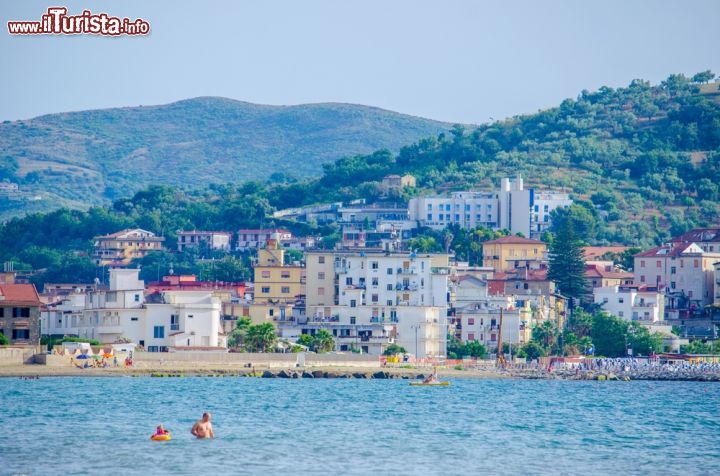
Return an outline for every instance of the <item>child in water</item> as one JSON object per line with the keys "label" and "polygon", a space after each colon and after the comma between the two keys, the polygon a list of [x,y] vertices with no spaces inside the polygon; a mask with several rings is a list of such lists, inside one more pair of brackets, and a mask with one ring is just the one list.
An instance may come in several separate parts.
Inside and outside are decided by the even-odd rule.
{"label": "child in water", "polygon": [[161,424],[162,425],[158,425],[156,431],[156,436],[160,436],[167,435],[170,433],[168,431],[164,429],[163,425]]}

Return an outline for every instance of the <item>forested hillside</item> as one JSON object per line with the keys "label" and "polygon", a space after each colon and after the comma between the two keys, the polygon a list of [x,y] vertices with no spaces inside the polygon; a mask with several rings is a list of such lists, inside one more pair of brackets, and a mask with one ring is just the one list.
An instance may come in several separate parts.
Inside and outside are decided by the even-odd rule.
{"label": "forested hillside", "polygon": [[398,151],[400,147],[424,137],[449,129],[451,124],[405,115],[372,107],[347,104],[313,104],[293,106],[267,106],[220,98],[204,97],[158,106],[147,106],[52,114],[25,121],[0,123],[0,182],[6,180],[20,185],[22,194],[11,201],[0,200],[0,220],[32,211],[47,211],[63,206],[83,209],[92,205],[109,204],[112,200],[128,197],[150,184],[158,183],[190,188],[216,183],[291,176],[299,179],[319,175],[323,164],[350,154],[369,153],[380,148]]}
{"label": "forested hillside", "polygon": [[[67,278],[63,270],[72,265],[85,266],[85,273],[95,273],[81,253],[89,251],[91,236],[137,225],[168,237],[172,249],[176,229],[236,229],[240,227],[283,225],[302,233],[329,234],[328,244],[336,237],[336,229],[290,223],[270,218],[273,210],[307,204],[361,198],[374,199],[381,196],[379,181],[388,173],[412,173],[418,177],[418,188],[403,192],[402,200],[414,195],[472,188],[487,189],[497,186],[501,177],[522,174],[527,184],[541,188],[563,189],[571,193],[576,203],[564,216],[573,220],[576,230],[587,243],[650,246],[697,226],[718,224],[720,193],[720,112],[718,83],[706,83],[713,78],[709,72],[690,78],[675,74],[657,86],[636,79],[626,88],[582,92],[577,99],[568,99],[558,107],[530,115],[516,117],[469,130],[460,126],[402,148],[398,154],[383,150],[367,155],[354,155],[323,166],[322,177],[300,181],[281,175],[270,181],[253,181],[186,191],[166,186],[155,186],[105,208],[96,207],[87,212],[63,210],[13,219],[0,227],[0,260],[15,260],[19,267],[48,268],[54,279]],[[164,263],[181,261],[186,258],[165,256]]]}

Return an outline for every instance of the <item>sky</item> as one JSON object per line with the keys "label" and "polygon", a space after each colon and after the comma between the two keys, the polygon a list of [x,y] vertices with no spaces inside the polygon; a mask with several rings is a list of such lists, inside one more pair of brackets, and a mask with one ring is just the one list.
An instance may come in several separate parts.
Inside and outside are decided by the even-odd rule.
{"label": "sky", "polygon": [[[717,26],[720,15],[720,0],[594,0],[532,1],[399,0],[135,1],[0,1],[0,120],[26,119],[49,113],[113,107],[162,104],[198,96],[220,96],[257,103],[283,105],[324,102],[358,103],[449,122],[475,124],[552,107],[586,89],[627,86],[634,77],[659,82],[672,73],[692,74],[707,69],[720,73]],[[6,21],[38,20],[49,6],[66,5],[70,14],[79,14],[85,9],[114,16],[147,19],[152,33],[145,37],[49,36],[10,36]]]}

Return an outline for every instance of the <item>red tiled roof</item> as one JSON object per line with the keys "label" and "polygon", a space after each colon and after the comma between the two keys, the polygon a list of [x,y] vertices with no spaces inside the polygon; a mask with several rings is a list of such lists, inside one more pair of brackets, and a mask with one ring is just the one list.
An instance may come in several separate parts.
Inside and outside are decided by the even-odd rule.
{"label": "red tiled roof", "polygon": [[194,230],[190,231],[178,231],[177,234],[188,235],[212,234],[232,235],[231,234],[231,232],[223,231],[218,231],[206,230],[208,231],[200,230]]}
{"label": "red tiled roof", "polygon": [[493,279],[488,281],[488,295],[500,295],[504,294],[505,288],[505,280]]}
{"label": "red tiled roof", "polygon": [[601,257],[607,253],[621,253],[625,251],[631,247],[625,246],[587,246],[583,248],[585,255],[585,260],[593,260]]}
{"label": "red tiled roof", "polygon": [[635,276],[631,273],[623,271],[615,271],[617,270],[610,271],[603,269],[600,267],[590,265],[586,265],[585,276],[588,277],[597,277],[611,279],[631,279]]}
{"label": "red tiled roof", "polygon": [[505,236],[494,240],[486,241],[485,244],[532,244],[545,245],[545,243],[538,240],[534,240],[517,236],[509,235],[511,236]]}
{"label": "red tiled roof", "polygon": [[40,306],[42,304],[34,284],[6,284],[4,285],[0,285],[0,305],[7,304],[19,304],[36,305]]}
{"label": "red tiled roof", "polygon": [[239,228],[238,233],[243,234],[251,233],[264,234],[271,233],[269,234],[276,233],[290,233],[288,230],[284,229],[240,229]]}
{"label": "red tiled roof", "polygon": [[708,242],[720,242],[720,227],[712,227],[708,228],[700,228],[689,231],[677,237],[671,239],[671,242],[675,243]]}
{"label": "red tiled roof", "polygon": [[683,253],[691,244],[686,242],[674,242],[669,245],[665,245],[653,248],[634,255],[636,257],[676,257]]}

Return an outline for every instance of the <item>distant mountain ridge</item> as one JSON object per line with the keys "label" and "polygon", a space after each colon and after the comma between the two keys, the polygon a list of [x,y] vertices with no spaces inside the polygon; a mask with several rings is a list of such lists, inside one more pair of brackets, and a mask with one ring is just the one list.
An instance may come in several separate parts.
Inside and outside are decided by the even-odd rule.
{"label": "distant mountain ridge", "polygon": [[0,219],[34,210],[48,210],[61,206],[82,207],[128,196],[152,183],[177,185],[189,188],[252,179],[266,180],[276,173],[297,178],[319,175],[324,164],[346,156],[369,153],[382,148],[397,151],[403,146],[450,129],[450,124],[366,106],[340,103],[325,103],[290,106],[261,105],[218,97],[198,97],[165,105],[129,107],[51,114],[32,119],[0,123],[0,179],[19,184],[25,195],[43,197],[36,201],[20,200],[0,201]]}

